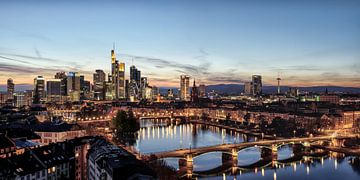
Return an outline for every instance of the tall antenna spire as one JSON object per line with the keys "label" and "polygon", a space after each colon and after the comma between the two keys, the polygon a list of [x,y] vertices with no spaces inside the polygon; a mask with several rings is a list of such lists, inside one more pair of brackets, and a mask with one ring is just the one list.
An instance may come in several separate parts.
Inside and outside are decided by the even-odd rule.
{"label": "tall antenna spire", "polygon": [[115,50],[115,42],[113,42],[113,50]]}
{"label": "tall antenna spire", "polygon": [[280,84],[281,79],[280,76],[280,72],[278,72],[278,78],[276,79],[278,83],[277,88],[277,94],[280,94],[281,92],[281,91],[280,87],[281,89]]}

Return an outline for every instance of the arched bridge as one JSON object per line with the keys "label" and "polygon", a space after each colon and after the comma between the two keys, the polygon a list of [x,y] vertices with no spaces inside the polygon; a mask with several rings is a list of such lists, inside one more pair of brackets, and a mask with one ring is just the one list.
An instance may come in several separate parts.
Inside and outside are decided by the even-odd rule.
{"label": "arched bridge", "polygon": [[187,149],[181,149],[170,151],[155,153],[154,155],[159,158],[164,158],[175,157],[184,158],[189,160],[197,156],[210,152],[223,152],[231,154],[234,156],[237,156],[237,153],[243,149],[251,147],[258,147],[271,150],[276,153],[279,147],[286,144],[301,144],[305,146],[309,146],[313,143],[319,141],[327,141],[331,142],[335,146],[340,146],[344,140],[351,137],[343,137],[323,136],[320,137],[315,137],[297,138],[285,139],[271,140],[267,140],[251,142],[246,142],[235,144],[224,144],[212,146],[203,147]]}

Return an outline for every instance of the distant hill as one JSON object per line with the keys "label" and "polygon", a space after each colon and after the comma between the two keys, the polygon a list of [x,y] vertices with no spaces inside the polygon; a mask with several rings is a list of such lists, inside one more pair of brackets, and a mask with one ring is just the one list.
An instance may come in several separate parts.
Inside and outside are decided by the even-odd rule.
{"label": "distant hill", "polygon": [[[33,88],[34,87],[30,84],[15,84],[15,91],[19,91],[32,90]],[[2,84],[1,86],[0,84],[0,92],[8,91],[7,90],[7,86],[6,84]]]}
{"label": "distant hill", "polygon": [[[206,87],[206,91],[209,92],[213,90],[217,92],[222,94],[237,95],[243,92],[244,92],[244,85],[242,84],[217,84],[215,85],[209,85]],[[313,86],[311,87],[298,87],[300,91],[309,91],[318,93],[323,92],[328,88],[328,92],[339,92],[356,93],[360,93],[360,88],[351,87],[331,86]],[[263,92],[268,94],[277,92],[277,86],[263,86]],[[177,94],[178,89],[174,87],[162,87],[161,86],[160,91],[162,94],[166,94],[168,89],[173,89],[175,94],[176,92]],[[286,92],[289,90],[289,86],[282,86],[281,89],[282,92]]]}
{"label": "distant hill", "polygon": [[[326,89],[330,92],[339,92],[356,93],[360,93],[360,88],[352,87],[331,86],[313,86],[311,87],[298,87],[300,91],[306,91],[317,92],[317,93],[326,91]],[[220,84],[216,85],[211,85],[207,86],[206,90],[209,91],[214,90],[219,93],[234,94],[239,94],[244,91],[244,85],[242,84]],[[263,92],[266,93],[276,93],[277,91],[277,86],[263,86]],[[289,86],[281,86],[281,90],[282,92],[286,91],[285,92],[289,90]]]}

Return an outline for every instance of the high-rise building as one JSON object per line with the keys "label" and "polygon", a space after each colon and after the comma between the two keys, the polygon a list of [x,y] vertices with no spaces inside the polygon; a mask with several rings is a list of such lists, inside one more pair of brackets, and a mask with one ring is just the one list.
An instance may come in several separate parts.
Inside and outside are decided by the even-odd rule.
{"label": "high-rise building", "polygon": [[31,106],[32,102],[32,92],[31,90],[27,90],[29,91],[17,92],[14,94],[14,104],[16,107]]}
{"label": "high-rise building", "polygon": [[85,79],[84,75],[80,75],[80,99],[83,100],[92,98],[90,96],[91,88],[90,81],[85,80]]}
{"label": "high-rise building", "polygon": [[125,96],[126,100],[129,100],[130,97],[129,93],[130,89],[130,83],[128,79],[126,80],[125,81]]}
{"label": "high-rise building", "polygon": [[244,94],[248,95],[252,95],[253,91],[252,90],[252,82],[245,82],[244,85]]}
{"label": "high-rise building", "polygon": [[146,89],[148,85],[147,77],[141,77],[140,88],[141,95],[142,99],[146,99]]}
{"label": "high-rise building", "polygon": [[94,93],[94,99],[99,100],[104,100],[105,98],[105,85],[106,75],[103,70],[98,69],[93,75]]}
{"label": "high-rise building", "polygon": [[13,100],[14,98],[14,96],[15,86],[13,81],[10,77],[7,81],[7,99],[9,100]]}
{"label": "high-rise building", "polygon": [[129,94],[129,98],[135,100],[137,100],[141,98],[141,71],[139,71],[134,65],[130,67],[130,75],[129,88],[128,92]]}
{"label": "high-rise building", "polygon": [[67,77],[66,73],[62,71],[61,72],[57,72],[55,75],[55,79],[63,79]]}
{"label": "high-rise building", "polygon": [[190,77],[186,75],[181,75],[180,78],[180,99],[185,101],[189,101],[190,100],[189,87],[189,81]]}
{"label": "high-rise building", "polygon": [[152,87],[151,86],[147,86],[145,89],[145,99],[149,100],[153,100],[152,89]]}
{"label": "high-rise building", "polygon": [[39,104],[45,102],[45,78],[42,76],[36,76],[38,77],[34,78],[34,86],[33,103],[35,104]]}
{"label": "high-rise building", "polygon": [[288,92],[290,96],[294,97],[298,97],[299,95],[299,88],[295,87],[289,87],[289,92]]}
{"label": "high-rise building", "polygon": [[198,90],[194,79],[193,84],[192,90],[191,93],[191,102],[195,103],[199,101],[198,100],[199,95]]}
{"label": "high-rise building", "polygon": [[111,78],[110,78],[113,85],[111,86],[113,87],[112,92],[113,99],[121,99],[125,98],[125,63],[119,63],[119,62],[116,58],[115,49],[111,50],[111,59],[112,65]]}
{"label": "high-rise building", "polygon": [[111,70],[112,68],[111,75],[111,80],[112,86],[110,87],[114,88],[111,90],[111,99],[118,99],[119,91],[119,85],[118,87],[119,81],[119,74],[118,61],[116,60],[116,56],[114,48],[112,51],[111,49]]}
{"label": "high-rise building", "polygon": [[119,89],[118,87],[119,91],[119,97],[120,99],[124,99],[125,97],[125,63],[119,63],[119,69],[118,67],[119,71],[118,69],[119,73],[118,71],[119,75],[118,74],[119,78],[119,83],[118,85]]}
{"label": "high-rise building", "polygon": [[155,100],[157,99],[158,95],[160,95],[160,91],[158,87],[154,86],[152,86],[152,99]]}
{"label": "high-rise building", "polygon": [[67,95],[70,96],[70,100],[73,101],[79,101],[80,99],[80,77],[78,72],[69,72],[67,76]]}
{"label": "high-rise building", "polygon": [[140,85],[141,81],[141,72],[142,71],[138,70],[134,65],[130,67],[130,81],[135,81],[138,86]]}
{"label": "high-rise building", "polygon": [[0,91],[0,107],[1,107],[5,105],[6,105],[7,97],[7,93],[1,93]]}
{"label": "high-rise building", "polygon": [[204,84],[200,84],[199,87],[199,96],[202,97],[206,97],[206,86]]}
{"label": "high-rise building", "polygon": [[26,91],[22,92],[16,92],[14,95],[14,104],[16,107],[31,106],[32,92],[30,91]]}
{"label": "high-rise building", "polygon": [[57,72],[55,75],[55,79],[60,79],[61,81],[61,93],[60,91],[61,96],[67,96],[67,76],[65,72]]}
{"label": "high-rise building", "polygon": [[252,78],[252,89],[253,93],[251,94],[256,95],[261,95],[262,93],[262,77],[259,75],[253,75]]}
{"label": "high-rise building", "polygon": [[62,80],[60,79],[50,79],[46,81],[47,87],[46,85],[47,93],[47,100],[52,102],[56,102],[61,101],[61,95],[62,97],[61,90],[61,84]]}
{"label": "high-rise building", "polygon": [[16,92],[18,93],[15,93],[14,98],[15,104],[14,102],[16,108],[17,107],[19,108],[25,106],[25,94],[24,94],[20,92]]}

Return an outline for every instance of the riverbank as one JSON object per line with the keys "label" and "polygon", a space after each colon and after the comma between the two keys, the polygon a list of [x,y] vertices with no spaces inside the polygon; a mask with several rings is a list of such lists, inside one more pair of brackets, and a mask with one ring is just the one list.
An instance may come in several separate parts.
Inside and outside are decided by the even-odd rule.
{"label": "riverbank", "polygon": [[275,137],[272,135],[267,135],[263,133],[256,132],[252,130],[238,128],[230,126],[228,126],[216,123],[206,121],[196,120],[190,120],[190,123],[200,124],[212,126],[218,127],[226,129],[235,131],[240,133],[249,135],[262,138],[265,139],[283,139],[280,137]]}
{"label": "riverbank", "polygon": [[311,146],[313,147],[326,150],[329,151],[340,153],[342,153],[346,155],[355,156],[356,156],[360,157],[360,150],[359,148],[355,149],[340,147],[332,147],[316,145]]}

